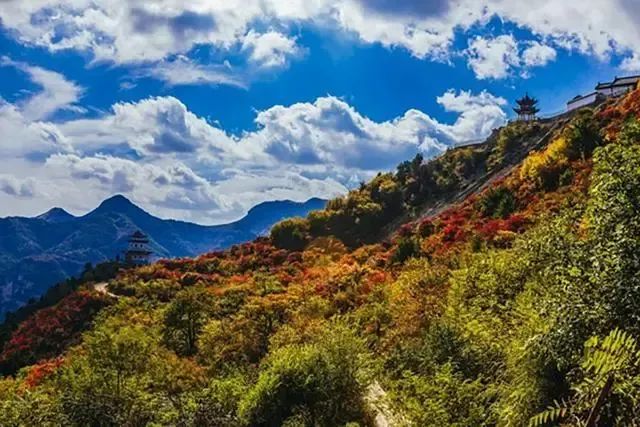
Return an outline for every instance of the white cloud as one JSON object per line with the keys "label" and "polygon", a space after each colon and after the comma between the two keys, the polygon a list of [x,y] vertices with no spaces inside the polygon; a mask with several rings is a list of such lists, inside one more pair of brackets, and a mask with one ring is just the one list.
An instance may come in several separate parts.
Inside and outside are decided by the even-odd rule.
{"label": "white cloud", "polygon": [[476,141],[484,138],[490,134],[492,130],[505,124],[507,118],[505,113],[502,108],[507,105],[507,101],[503,98],[497,97],[485,91],[482,92],[478,95],[472,95],[470,92],[462,91],[458,94],[450,90],[443,95],[437,98],[437,102],[444,107],[446,111],[461,113],[454,125],[450,127],[451,135],[452,139],[456,142],[463,142]]}
{"label": "white cloud", "polygon": [[278,32],[270,31],[260,34],[251,29],[244,38],[242,46],[242,50],[250,52],[249,59],[263,68],[282,67],[286,65],[289,58],[300,54],[300,50],[296,44],[296,39],[288,37]]}
{"label": "white cloud", "polygon": [[46,119],[54,113],[61,110],[69,110],[79,112],[85,111],[80,107],[75,105],[83,93],[83,89],[74,83],[67,80],[65,77],[58,73],[38,67],[28,65],[20,62],[16,62],[5,56],[0,59],[0,66],[9,66],[14,67],[29,75],[31,81],[41,87],[41,91],[24,102],[20,104],[22,113],[28,120],[37,120]]}
{"label": "white cloud", "polygon": [[246,88],[247,84],[240,73],[233,70],[231,66],[227,64],[217,65],[204,65],[198,64],[183,55],[181,55],[170,61],[165,60],[142,68],[137,74],[143,76],[150,76],[166,82],[170,85],[175,86],[202,85],[222,85],[233,86],[241,88]]}
{"label": "white cloud", "polygon": [[364,116],[343,100],[330,96],[319,98],[313,102],[271,107],[256,114],[256,130],[234,136],[194,114],[175,97],[155,97],[136,102],[115,104],[109,112],[97,118],[68,119],[63,121],[31,121],[22,114],[19,107],[6,103],[0,105],[0,132],[23,144],[0,146],[5,172],[20,181],[4,181],[0,204],[0,215],[14,212],[7,193],[28,198],[31,187],[18,183],[32,177],[41,189],[41,196],[20,203],[21,212],[36,214],[56,204],[77,212],[92,208],[100,199],[115,193],[124,193],[156,215],[208,223],[239,217],[255,203],[276,198],[289,198],[301,201],[315,196],[328,198],[346,191],[346,186],[371,177],[381,170],[388,170],[419,152],[432,157],[456,142],[484,137],[507,119],[502,107],[505,101],[486,92],[478,94],[449,91],[437,100],[445,109],[459,115],[453,124],[442,123],[420,111],[411,110],[392,120],[377,122]]}
{"label": "white cloud", "polygon": [[640,72],[640,54],[636,53],[629,57],[625,58],[620,65],[620,69],[627,72],[633,72],[635,73]]}
{"label": "white cloud", "polygon": [[0,133],[3,137],[0,147],[0,157],[5,161],[11,158],[20,157],[45,157],[50,154],[60,152],[72,152],[73,148],[70,144],[68,138],[62,134],[56,125],[48,122],[32,121],[23,114],[19,107],[5,102],[0,99]]}
{"label": "white cloud", "polygon": [[502,79],[510,76],[515,68],[522,68],[522,77],[527,77],[529,68],[543,66],[557,58],[557,52],[553,47],[533,41],[518,42],[513,35],[502,35],[494,38],[488,38],[477,36],[469,41],[469,46],[465,53],[468,59],[468,63],[478,79]]}
{"label": "white cloud", "polygon": [[[0,9],[0,20],[22,42],[43,46],[51,50],[72,49],[92,52],[95,59],[123,63],[157,62],[177,54],[184,54],[196,46],[209,45],[221,50],[233,50],[256,37],[255,28],[276,28],[281,32],[267,35],[279,43],[279,49],[265,49],[273,55],[264,63],[281,63],[284,53],[292,48],[290,37],[286,35],[291,28],[310,23],[355,34],[363,42],[405,48],[416,57],[441,59],[449,57],[452,43],[456,34],[487,23],[494,16],[527,29],[550,44],[606,58],[613,52],[629,56],[640,53],[640,11],[635,0],[584,0],[577,6],[573,3],[554,0],[540,0],[532,7],[530,0],[439,0],[419,2],[408,0],[393,1],[385,0],[231,0],[221,1],[197,0],[186,2],[179,0],[159,0],[152,2],[121,0],[98,2],[91,0],[5,0]],[[487,65],[483,72],[488,75],[500,72]],[[531,54],[533,58],[547,58],[550,52],[547,48],[544,56]]]}
{"label": "white cloud", "polygon": [[187,166],[181,163],[174,163],[164,167],[151,163],[141,163],[121,158],[105,155],[99,155],[83,157],[75,155],[60,154],[52,156],[46,160],[45,167],[55,176],[66,178],[71,178],[76,181],[93,181],[107,194],[125,193],[135,195],[148,203],[179,209],[195,209],[201,212],[206,211],[218,210],[223,207],[223,203],[210,182],[199,176]]}
{"label": "white cloud", "polygon": [[502,35],[492,39],[488,39],[478,36],[470,40],[467,52],[469,66],[471,67],[479,79],[499,79],[507,77],[511,68],[519,64],[519,55],[517,42],[512,35]]}
{"label": "white cloud", "polygon": [[557,51],[553,47],[536,42],[532,42],[522,53],[522,61],[525,67],[534,67],[543,66],[555,60],[557,56]]}

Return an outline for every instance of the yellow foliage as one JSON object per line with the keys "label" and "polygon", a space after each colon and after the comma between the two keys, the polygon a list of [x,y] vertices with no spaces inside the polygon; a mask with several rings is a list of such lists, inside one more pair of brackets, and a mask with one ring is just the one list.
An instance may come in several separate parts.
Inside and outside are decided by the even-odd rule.
{"label": "yellow foliage", "polygon": [[568,142],[564,137],[560,137],[552,142],[544,151],[533,153],[526,158],[520,170],[520,179],[532,182],[539,188],[550,188],[556,183],[559,175],[569,164],[569,155],[570,147]]}

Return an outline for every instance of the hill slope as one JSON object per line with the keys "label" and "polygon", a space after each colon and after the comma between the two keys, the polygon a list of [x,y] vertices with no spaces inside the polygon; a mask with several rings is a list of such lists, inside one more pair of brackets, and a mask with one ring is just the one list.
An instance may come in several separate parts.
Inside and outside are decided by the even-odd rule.
{"label": "hill slope", "polygon": [[0,354],[0,369],[9,374],[26,365],[20,375],[0,381],[0,409],[11,416],[10,424],[32,424],[45,419],[53,424],[84,425],[91,423],[230,426],[375,424],[392,418],[394,425],[634,425],[640,416],[640,382],[638,344],[640,337],[640,154],[640,90],[622,100],[577,113],[564,123],[512,124],[496,132],[486,144],[453,151],[426,163],[420,158],[401,164],[395,174],[383,174],[304,219],[286,220],[274,227],[270,236],[191,259],[169,260],[121,273],[105,287],[92,284],[28,318],[13,333]]}
{"label": "hill slope", "polygon": [[194,256],[209,251],[228,247],[234,244],[251,240],[268,232],[272,225],[285,218],[306,215],[309,211],[322,208],[326,202],[319,199],[311,199],[304,203],[285,201],[268,202],[254,207],[244,218],[231,224],[215,226],[203,226],[186,222],[160,219],[149,214],[122,196],[114,196],[84,216],[76,217],[59,208],[55,208],[35,218],[10,218],[0,219],[0,315],[23,304],[31,298],[39,296],[50,286],[68,277],[78,274],[86,263],[96,263],[112,259],[126,248],[127,239],[134,230],[141,230],[150,236],[157,257],[175,257]]}

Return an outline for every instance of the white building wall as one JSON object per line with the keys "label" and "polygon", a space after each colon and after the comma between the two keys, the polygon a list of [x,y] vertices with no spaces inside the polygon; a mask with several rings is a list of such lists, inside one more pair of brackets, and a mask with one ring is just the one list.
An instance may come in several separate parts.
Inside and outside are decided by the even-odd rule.
{"label": "white building wall", "polygon": [[573,101],[569,101],[567,104],[567,111],[571,111],[577,109],[593,104],[597,100],[598,92],[591,94]]}
{"label": "white building wall", "polygon": [[618,86],[602,89],[598,89],[597,92],[608,97],[617,96],[619,96],[624,94],[634,89],[636,85],[628,85],[626,86]]}

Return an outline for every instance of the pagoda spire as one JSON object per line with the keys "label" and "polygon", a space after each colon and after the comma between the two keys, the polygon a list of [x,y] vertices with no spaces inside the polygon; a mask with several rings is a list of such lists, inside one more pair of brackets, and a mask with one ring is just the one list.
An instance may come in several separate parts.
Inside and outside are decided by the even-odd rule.
{"label": "pagoda spire", "polygon": [[138,230],[129,237],[128,246],[127,250],[125,252],[125,260],[127,264],[140,265],[148,264],[151,256],[153,252],[150,248],[150,241],[147,235]]}
{"label": "pagoda spire", "polygon": [[525,96],[517,100],[516,99],[517,107],[512,109],[518,114],[518,120],[525,121],[531,121],[536,119],[536,115],[540,110],[537,106],[538,100],[532,97],[531,98],[527,92]]}

